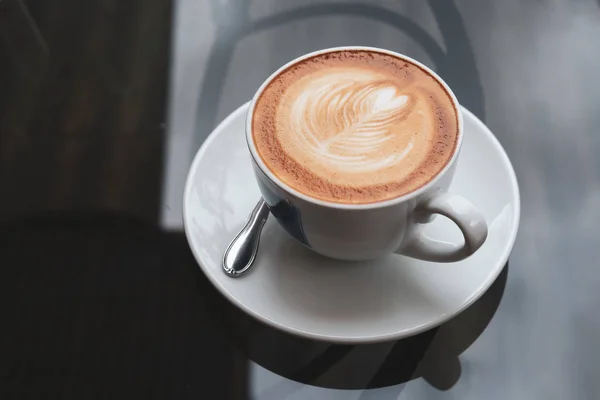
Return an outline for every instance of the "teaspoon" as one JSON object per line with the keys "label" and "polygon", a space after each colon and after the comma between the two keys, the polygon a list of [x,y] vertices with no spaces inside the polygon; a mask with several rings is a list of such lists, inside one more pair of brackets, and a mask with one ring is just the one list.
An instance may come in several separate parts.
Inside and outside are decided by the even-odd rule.
{"label": "teaspoon", "polygon": [[261,198],[250,215],[249,219],[245,225],[228,246],[224,254],[222,266],[225,273],[231,277],[239,277],[248,271],[254,262],[259,246],[260,235],[266,221],[270,213],[266,202]]}

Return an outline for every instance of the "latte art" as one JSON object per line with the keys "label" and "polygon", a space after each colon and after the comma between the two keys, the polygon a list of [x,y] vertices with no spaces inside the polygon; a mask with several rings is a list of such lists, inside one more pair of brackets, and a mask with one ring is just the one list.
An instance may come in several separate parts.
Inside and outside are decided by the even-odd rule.
{"label": "latte art", "polygon": [[277,75],[265,88],[256,102],[252,117],[252,135],[258,154],[268,168],[283,182],[306,195],[328,201],[342,203],[369,203],[400,196],[416,189],[430,181],[446,164],[453,154],[458,134],[457,114],[450,96],[435,78],[416,65],[390,55],[369,51],[339,51],[319,55],[300,61]]}
{"label": "latte art", "polygon": [[392,166],[406,157],[414,146],[413,141],[409,140],[405,148],[399,152],[387,145],[395,136],[394,127],[406,117],[405,107],[409,102],[410,96],[402,93],[392,84],[384,80],[378,81],[366,74],[348,72],[344,73],[332,72],[312,81],[303,87],[303,91],[293,104],[290,111],[290,139],[298,146],[304,147],[310,156],[333,169],[343,172],[352,173],[374,171]]}

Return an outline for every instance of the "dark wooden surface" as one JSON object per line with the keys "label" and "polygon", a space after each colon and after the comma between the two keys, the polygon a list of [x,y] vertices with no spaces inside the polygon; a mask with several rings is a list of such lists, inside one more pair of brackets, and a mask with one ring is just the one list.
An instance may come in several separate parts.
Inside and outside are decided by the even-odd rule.
{"label": "dark wooden surface", "polygon": [[170,0],[128,1],[104,0],[2,0],[0,8],[0,399],[76,399],[155,398],[160,399],[237,398],[245,385],[232,386],[232,376],[244,381],[245,363],[236,358],[216,327],[205,298],[215,295],[194,263],[182,234],[168,234],[158,229],[165,133],[166,94],[168,78],[172,4]]}
{"label": "dark wooden surface", "polygon": [[167,0],[131,1],[97,0],[83,2],[68,0],[42,1],[6,0],[1,3],[0,30],[3,70],[1,75],[0,142],[0,181],[2,185],[0,220],[46,210],[103,208],[126,213],[154,223],[158,212],[162,165],[170,32],[171,2]]}

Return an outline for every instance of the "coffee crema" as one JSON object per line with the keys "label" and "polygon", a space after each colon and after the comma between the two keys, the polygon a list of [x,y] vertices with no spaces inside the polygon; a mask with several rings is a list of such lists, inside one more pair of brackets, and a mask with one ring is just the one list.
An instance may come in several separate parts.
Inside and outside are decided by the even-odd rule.
{"label": "coffee crema", "polygon": [[383,53],[365,50],[341,50],[321,54],[298,62],[281,72],[265,88],[256,102],[252,118],[252,135],[259,155],[271,172],[289,186],[308,196],[330,202],[353,204],[371,203],[391,199],[411,192],[428,183],[443,169],[454,153],[458,136],[457,112],[449,94],[436,79],[420,67],[406,60]]}

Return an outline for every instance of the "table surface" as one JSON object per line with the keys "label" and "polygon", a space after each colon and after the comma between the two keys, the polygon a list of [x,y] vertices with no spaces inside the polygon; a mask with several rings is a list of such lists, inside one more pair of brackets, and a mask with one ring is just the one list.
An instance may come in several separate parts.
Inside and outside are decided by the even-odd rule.
{"label": "table surface", "polygon": [[[0,398],[86,399],[90,398],[377,399],[600,399],[600,271],[600,84],[600,2],[596,0],[481,1],[455,0],[400,1],[158,0],[54,0],[2,0],[0,10]],[[340,45],[370,45],[410,55],[436,70],[455,92],[459,100],[491,128],[510,156],[520,183],[522,207],[520,231],[508,265],[488,292],[468,310],[440,327],[403,341],[348,347],[308,341],[273,330],[249,318],[221,297],[198,268],[182,233],[182,189],[191,158],[217,123],[251,96],[263,80],[280,65],[309,51]]]}

